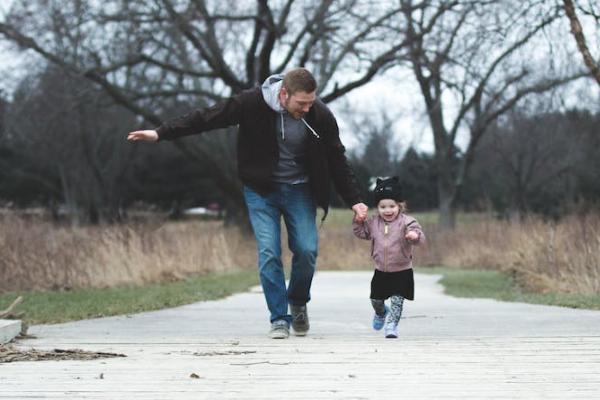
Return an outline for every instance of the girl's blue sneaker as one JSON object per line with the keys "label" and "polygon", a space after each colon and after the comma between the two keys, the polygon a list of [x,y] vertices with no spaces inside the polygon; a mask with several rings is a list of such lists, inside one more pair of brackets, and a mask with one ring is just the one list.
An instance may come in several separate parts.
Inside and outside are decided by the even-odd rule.
{"label": "girl's blue sneaker", "polygon": [[384,315],[381,316],[376,313],[374,315],[372,323],[373,329],[377,330],[381,330],[384,325],[387,314],[388,316],[389,310],[387,306],[385,306],[385,311]]}

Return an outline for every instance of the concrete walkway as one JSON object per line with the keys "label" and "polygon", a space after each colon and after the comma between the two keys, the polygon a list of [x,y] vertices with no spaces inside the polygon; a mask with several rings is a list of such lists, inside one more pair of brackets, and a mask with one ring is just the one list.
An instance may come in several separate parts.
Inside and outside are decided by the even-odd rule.
{"label": "concrete walkway", "polygon": [[128,357],[83,361],[49,361],[0,364],[0,399],[372,399],[512,398],[533,399],[600,399],[600,312],[474,299],[460,299],[444,295],[437,276],[416,274],[416,301],[406,303],[400,327],[401,339],[384,339],[382,334],[369,328],[372,314],[368,298],[371,272],[319,272],[315,278],[309,311],[312,327],[309,336],[276,341],[267,339],[268,321],[263,297],[258,289],[219,301],[198,303],[167,310],[54,325],[34,326],[29,331],[39,338],[20,342],[21,347],[76,349],[123,353]]}
{"label": "concrete walkway", "polygon": [[21,330],[21,320],[8,320],[0,319],[0,344],[3,344],[9,342],[14,338],[20,334]]}

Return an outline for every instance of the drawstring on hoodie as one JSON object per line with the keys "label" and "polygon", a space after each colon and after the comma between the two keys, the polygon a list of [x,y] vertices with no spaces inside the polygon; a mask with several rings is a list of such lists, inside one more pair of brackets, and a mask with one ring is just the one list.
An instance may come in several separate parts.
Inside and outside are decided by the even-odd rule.
{"label": "drawstring on hoodie", "polygon": [[[285,141],[285,124],[284,120],[283,113],[280,113],[281,125],[281,130],[282,140]],[[315,137],[320,139],[320,137],[316,131],[308,124],[304,118],[301,118],[301,120],[309,130]]]}
{"label": "drawstring on hoodie", "polygon": [[316,132],[304,119],[305,118],[301,118],[302,121],[311,132],[316,138],[320,138],[320,137]]}

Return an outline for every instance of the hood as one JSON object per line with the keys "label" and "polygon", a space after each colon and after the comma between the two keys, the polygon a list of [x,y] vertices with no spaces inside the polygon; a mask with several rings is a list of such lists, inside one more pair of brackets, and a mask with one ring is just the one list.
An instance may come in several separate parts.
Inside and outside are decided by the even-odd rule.
{"label": "hood", "polygon": [[[285,125],[283,121],[283,115],[286,111],[279,101],[279,93],[281,89],[284,75],[282,74],[274,74],[267,78],[263,83],[261,87],[262,94],[265,101],[271,109],[280,114],[282,121],[281,120],[282,132],[282,139],[285,140]],[[300,119],[309,130],[316,138],[320,138],[319,134],[308,124],[304,118]]]}
{"label": "hood", "polygon": [[262,94],[265,101],[269,106],[270,108],[279,113],[283,113],[284,109],[279,100],[279,93],[281,89],[284,75],[282,74],[275,74],[268,77],[263,83],[261,87]]}

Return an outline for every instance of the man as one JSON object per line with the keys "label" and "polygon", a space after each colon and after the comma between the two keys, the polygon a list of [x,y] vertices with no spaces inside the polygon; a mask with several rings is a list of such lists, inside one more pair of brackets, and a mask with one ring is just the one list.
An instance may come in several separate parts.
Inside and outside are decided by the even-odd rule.
{"label": "man", "polygon": [[[273,75],[266,80],[262,86],[244,91],[220,104],[204,109],[200,109],[165,123],[155,130],[143,130],[129,133],[128,140],[172,140],[183,136],[239,124],[237,141],[238,174],[244,186],[244,196],[257,242],[259,276],[270,315],[271,327],[269,336],[275,339],[288,338],[290,322],[297,336],[304,336],[310,330],[306,304],[310,299],[310,289],[316,265],[318,242],[316,223],[316,206],[322,207],[327,215],[331,180],[344,200],[351,206],[359,219],[366,219],[367,207],[361,200],[354,176],[345,156],[345,149],[340,140],[336,120],[325,104],[316,97],[316,81],[310,72],[302,68],[296,68],[283,75]],[[281,259],[280,222],[282,214],[288,231],[290,249],[293,255],[290,281],[286,291],[285,277]]]}

